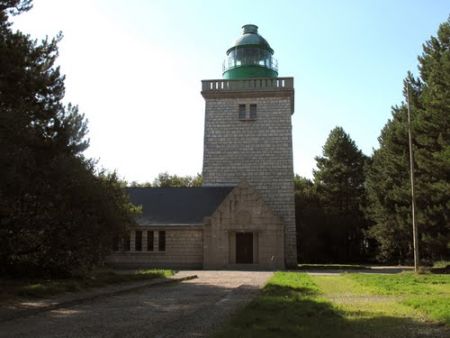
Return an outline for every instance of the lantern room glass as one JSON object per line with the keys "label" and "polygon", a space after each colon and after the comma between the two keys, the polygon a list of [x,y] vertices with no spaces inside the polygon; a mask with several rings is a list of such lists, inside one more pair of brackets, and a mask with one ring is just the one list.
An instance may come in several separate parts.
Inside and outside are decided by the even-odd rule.
{"label": "lantern room glass", "polygon": [[224,62],[223,67],[223,72],[237,67],[251,65],[255,65],[271,69],[278,73],[278,63],[277,61],[268,50],[266,50],[259,48],[236,48],[230,51],[227,56]]}

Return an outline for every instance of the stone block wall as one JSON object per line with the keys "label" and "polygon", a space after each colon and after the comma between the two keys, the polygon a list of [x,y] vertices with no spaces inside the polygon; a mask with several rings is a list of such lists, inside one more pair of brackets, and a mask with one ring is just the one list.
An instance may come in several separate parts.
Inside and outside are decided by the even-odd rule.
{"label": "stone block wall", "polygon": [[[135,240],[135,229],[130,234],[130,251],[124,251],[122,246],[120,250],[108,256],[106,262],[113,266],[130,268],[137,267],[146,267],[185,268],[201,268],[203,265],[203,232],[201,228],[192,229],[174,228],[169,226],[155,227],[156,226],[149,227],[143,226],[136,229],[142,232],[142,251],[136,251]],[[147,251],[147,231],[153,231],[154,236],[153,251]],[[158,246],[159,242],[159,231],[165,231],[165,251],[160,251]]]}
{"label": "stone block wall", "polygon": [[[293,89],[290,93],[273,91],[269,92],[250,90],[234,93],[215,91],[210,93],[206,92],[202,93],[206,100],[205,113],[204,154],[203,167],[203,178],[205,186],[229,184],[237,184],[244,180],[260,194],[264,201],[282,220],[285,226],[285,260],[287,266],[295,266],[297,261],[293,172],[292,131],[291,116],[293,105]],[[239,104],[245,104],[247,108],[251,104],[257,104],[257,115],[255,120],[239,120]]]}
{"label": "stone block wall", "polygon": [[240,183],[225,199],[206,224],[204,228],[204,267],[208,269],[219,269],[240,267],[236,265],[236,233],[243,232],[253,232],[253,264],[243,266],[244,268],[279,269],[284,267],[284,227],[281,220],[263,200],[261,196],[257,193],[246,183]]}

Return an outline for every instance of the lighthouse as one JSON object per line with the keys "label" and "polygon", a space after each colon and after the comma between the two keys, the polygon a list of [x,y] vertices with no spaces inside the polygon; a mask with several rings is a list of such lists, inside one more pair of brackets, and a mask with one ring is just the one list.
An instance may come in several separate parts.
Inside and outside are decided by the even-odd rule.
{"label": "lighthouse", "polygon": [[[229,219],[226,227],[205,230],[205,267],[209,256],[212,268],[217,259],[239,264],[242,256],[244,261],[265,266],[276,259],[276,267],[296,267],[297,260],[293,172],[292,130],[291,117],[294,111],[294,82],[292,77],[278,77],[278,64],[274,56],[274,51],[267,41],[258,33],[258,26],[251,24],[242,26],[242,34],[231,47],[227,49],[222,69],[222,79],[202,80],[202,95],[205,100],[205,116],[203,170],[204,187],[218,187],[222,186],[243,187],[243,197],[252,195],[252,203],[240,203],[239,198],[235,198],[232,215],[239,215]],[[268,208],[276,219],[268,220],[261,216],[262,204]],[[270,222],[278,223],[270,228]]]}
{"label": "lighthouse", "polygon": [[203,187],[131,187],[126,190],[132,203],[141,206],[142,212],[136,219],[137,227],[131,230],[127,237],[117,242],[107,260],[109,264],[121,267],[144,267],[226,269],[269,269],[273,270],[296,266],[297,260],[294,200],[292,138],[291,116],[294,111],[294,83],[292,77],[279,77],[274,51],[269,44],[259,33],[257,25],[245,25],[241,35],[231,47],[227,49],[221,79],[203,80],[201,93],[205,100],[204,154],[203,163]]}

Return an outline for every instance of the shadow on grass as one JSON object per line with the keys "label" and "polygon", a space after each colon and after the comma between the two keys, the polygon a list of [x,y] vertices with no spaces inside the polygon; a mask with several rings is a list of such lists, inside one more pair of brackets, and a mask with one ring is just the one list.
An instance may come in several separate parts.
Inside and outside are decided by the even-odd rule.
{"label": "shadow on grass", "polygon": [[450,274],[450,265],[447,266],[442,268],[430,268],[429,271],[434,274]]}
{"label": "shadow on grass", "polygon": [[17,297],[27,297],[40,298],[60,294],[66,292],[75,292],[97,287],[101,287],[120,283],[133,282],[158,278],[164,278],[172,273],[168,270],[152,270],[143,270],[133,271],[129,273],[117,273],[111,270],[99,270],[85,276],[56,279],[32,278],[0,279],[1,290],[0,295],[0,301],[10,299]]}
{"label": "shadow on grass", "polygon": [[370,267],[369,266],[353,264],[348,264],[350,265],[344,264],[299,264],[297,269],[300,270],[359,270],[370,269]]}
{"label": "shadow on grass", "polygon": [[362,311],[352,312],[345,312],[340,310],[327,301],[316,296],[317,292],[311,289],[293,288],[286,286],[274,286],[269,284],[257,298],[236,314],[216,333],[215,337],[301,337],[305,338],[312,337],[381,337],[385,338],[392,337],[450,337],[450,330],[448,326],[417,321],[410,318],[383,316],[377,314]]}
{"label": "shadow on grass", "polygon": [[263,295],[275,297],[280,296],[294,296],[298,294],[305,296],[315,296],[319,294],[319,290],[306,287],[297,287],[285,286],[274,284],[267,284],[262,291]]}

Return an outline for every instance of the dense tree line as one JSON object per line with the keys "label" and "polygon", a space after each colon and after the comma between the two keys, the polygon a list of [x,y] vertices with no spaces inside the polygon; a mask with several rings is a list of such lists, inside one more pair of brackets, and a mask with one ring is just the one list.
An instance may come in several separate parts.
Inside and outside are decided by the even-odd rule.
{"label": "dense tree line", "polygon": [[357,147],[355,143],[342,128],[337,127],[331,131],[323,149],[323,155],[316,158],[317,168],[314,172],[314,181],[296,176],[295,180],[296,200],[296,215],[299,241],[299,255],[300,261],[321,263],[330,262],[353,262],[360,261],[366,258],[367,244],[364,240],[364,232],[368,226],[364,214],[364,208],[366,201],[364,183],[364,170],[367,158]]}
{"label": "dense tree line", "polygon": [[[450,18],[440,26],[437,35],[424,44],[422,54],[419,58],[419,71],[420,75],[417,79],[410,73],[404,81],[405,102],[408,88],[412,115],[412,130],[416,183],[417,219],[421,252],[424,259],[433,260],[448,258],[450,250]],[[379,258],[385,260],[394,260],[403,261],[412,256],[411,233],[411,206],[408,164],[408,147],[406,114],[407,110],[406,103],[392,108],[392,117],[385,126],[379,138],[380,148],[375,151],[368,174],[367,181],[369,203],[368,216],[374,223],[370,233],[380,243]]]}
{"label": "dense tree line", "polygon": [[170,187],[201,187],[203,180],[201,174],[198,174],[195,176],[186,175],[188,176],[182,176],[174,174],[172,175],[167,172],[164,172],[159,174],[152,182],[146,182],[142,183],[134,182],[129,183],[129,187],[159,187],[163,188]]}
{"label": "dense tree line", "polygon": [[412,237],[411,194],[409,158],[407,108],[408,92],[412,116],[411,126],[413,141],[417,214],[421,255],[424,261],[444,260],[450,258],[450,18],[439,27],[437,35],[424,44],[422,55],[418,58],[420,75],[417,79],[410,73],[405,77],[403,93],[406,101],[392,108],[392,116],[379,135],[379,147],[369,159],[361,153],[347,134],[340,127],[332,130],[323,149],[323,156],[316,158],[317,166],[313,181],[296,177],[296,203],[297,227],[299,234],[299,259],[304,262],[346,262],[377,259],[382,262],[401,263],[411,261],[413,256]]}
{"label": "dense tree line", "polygon": [[62,37],[37,41],[19,31],[13,31],[9,17],[31,9],[31,2],[27,0],[0,0],[0,232],[0,273],[16,275],[67,275],[86,271],[99,262],[110,250],[112,239],[133,224],[134,207],[130,204],[116,175],[96,170],[94,162],[84,157],[82,153],[88,146],[86,121],[76,106],[63,104],[64,90],[64,79],[55,63],[58,53],[58,43]]}

